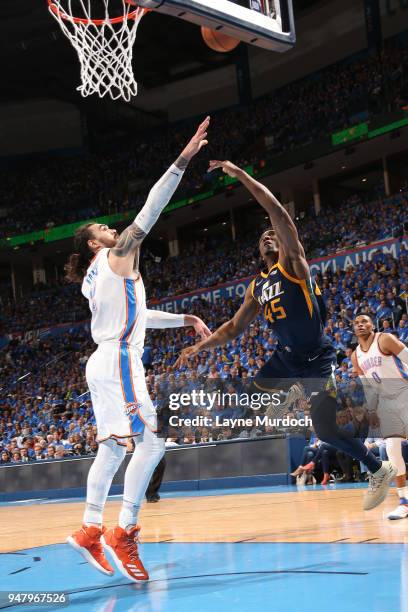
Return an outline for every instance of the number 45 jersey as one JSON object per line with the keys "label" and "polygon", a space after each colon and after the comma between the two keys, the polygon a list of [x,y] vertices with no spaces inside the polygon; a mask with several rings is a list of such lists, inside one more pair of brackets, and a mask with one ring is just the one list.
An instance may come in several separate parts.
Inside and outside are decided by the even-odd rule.
{"label": "number 45 jersey", "polygon": [[326,316],[324,303],[319,289],[313,279],[298,279],[289,274],[280,263],[276,263],[267,273],[261,273],[252,281],[251,290],[253,298],[257,301],[261,308],[264,316],[272,328],[275,335],[279,342],[281,349],[298,354],[310,354],[320,347],[326,346],[330,343],[324,332],[325,316]]}

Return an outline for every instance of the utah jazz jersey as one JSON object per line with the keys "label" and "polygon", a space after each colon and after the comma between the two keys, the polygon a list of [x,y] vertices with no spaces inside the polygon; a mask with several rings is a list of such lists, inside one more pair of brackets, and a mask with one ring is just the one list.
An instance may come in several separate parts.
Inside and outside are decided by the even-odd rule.
{"label": "utah jazz jersey", "polygon": [[252,282],[251,290],[253,297],[259,304],[262,309],[264,316],[272,328],[274,333],[282,348],[297,353],[309,353],[329,342],[324,334],[325,306],[318,285],[310,279],[306,280],[299,280],[289,274],[278,262],[266,273],[261,273]]}

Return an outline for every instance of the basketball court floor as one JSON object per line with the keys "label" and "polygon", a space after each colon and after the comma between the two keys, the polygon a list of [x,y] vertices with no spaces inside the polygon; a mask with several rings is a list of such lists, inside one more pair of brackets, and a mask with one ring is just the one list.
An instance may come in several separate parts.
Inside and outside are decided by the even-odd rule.
{"label": "basketball court floor", "polygon": [[[150,582],[143,584],[131,584],[118,572],[112,577],[106,577],[91,568],[63,540],[82,523],[83,500],[33,500],[0,504],[1,609],[50,610],[54,607],[11,605],[4,593],[11,591],[65,591],[69,596],[69,607],[76,611],[115,612],[129,610],[141,612],[182,611],[271,610],[314,612],[318,609],[332,611],[408,612],[408,525],[406,521],[387,521],[384,515],[396,505],[397,499],[393,490],[381,507],[367,514],[362,511],[363,487],[357,484],[299,489],[291,486],[164,494],[158,504],[145,504],[141,512],[142,536],[141,555],[150,573]],[[112,496],[107,505],[105,524],[115,524],[120,505],[120,496]]]}

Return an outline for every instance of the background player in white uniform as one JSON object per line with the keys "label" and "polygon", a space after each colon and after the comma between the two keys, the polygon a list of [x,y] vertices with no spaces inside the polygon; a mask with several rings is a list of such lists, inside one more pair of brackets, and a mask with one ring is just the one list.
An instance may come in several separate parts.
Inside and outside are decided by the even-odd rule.
{"label": "background player in white uniform", "polygon": [[[86,374],[97,424],[99,445],[97,456],[88,474],[86,507],[82,529],[66,540],[101,572],[112,576],[113,570],[104,554],[103,546],[110,551],[119,570],[133,581],[148,580],[148,574],[139,557],[137,542],[139,530],[137,519],[139,508],[153,471],[165,452],[164,441],[156,436],[156,414],[146,388],[144,369],[141,361],[146,327],[157,328],[178,327],[192,325],[200,336],[211,335],[208,329],[198,317],[147,310],[145,291],[138,264],[141,244],[174,193],[190,160],[207,144],[208,117],[199,127],[197,132],[180,156],[152,189],[144,206],[134,221],[120,236],[106,225],[90,224],[81,227],[76,234],[76,244],[79,252],[72,255],[66,268],[69,280],[82,282],[82,292],[89,301],[92,317],[91,329],[93,339],[98,347],[88,361]],[[123,501],[118,526],[107,531],[103,526],[102,513],[113,478],[124,458],[128,439],[135,438],[135,450],[125,473]]]}
{"label": "background player in white uniform", "polygon": [[396,482],[400,504],[397,509],[389,514],[388,518],[393,519],[406,518],[408,514],[408,488],[406,484],[406,468],[402,453],[402,439],[408,437],[408,350],[403,343],[389,333],[375,333],[373,323],[370,317],[366,315],[360,315],[355,319],[354,329],[359,344],[352,356],[353,367],[363,380],[370,411],[376,406],[379,419],[382,437],[386,439],[386,447],[389,460],[396,466],[397,470]]}

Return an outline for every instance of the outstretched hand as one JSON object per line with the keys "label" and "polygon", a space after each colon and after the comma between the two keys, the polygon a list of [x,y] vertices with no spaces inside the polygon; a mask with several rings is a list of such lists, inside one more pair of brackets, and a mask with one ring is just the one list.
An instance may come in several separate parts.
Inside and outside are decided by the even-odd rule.
{"label": "outstretched hand", "polygon": [[184,366],[187,366],[188,364],[189,359],[199,353],[200,349],[198,348],[198,344],[196,344],[196,345],[188,347],[182,350],[181,354],[180,355],[172,368],[176,369],[180,368]]}
{"label": "outstretched hand", "polygon": [[240,168],[229,161],[211,160],[209,164],[208,173],[212,172],[217,169],[221,169],[224,173],[233,178],[236,178],[240,172]]}
{"label": "outstretched hand", "polygon": [[197,335],[202,339],[208,338],[212,333],[205,323],[198,317],[197,316],[193,324],[193,327]]}
{"label": "outstretched hand", "polygon": [[210,124],[210,116],[207,116],[205,120],[199,126],[196,133],[182,152],[182,156],[189,161],[205,146],[208,144],[207,135],[208,135],[207,131]]}
{"label": "outstretched hand", "polygon": [[176,369],[185,365],[187,365],[189,359],[197,354],[202,350],[201,346],[202,342],[212,335],[212,333],[205,323],[198,317],[194,315],[185,315],[185,325],[193,327],[196,333],[201,339],[198,343],[193,346],[188,347],[183,350],[180,355],[173,367]]}

